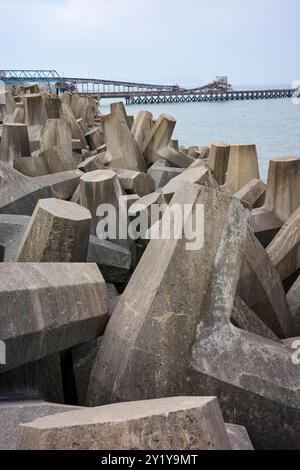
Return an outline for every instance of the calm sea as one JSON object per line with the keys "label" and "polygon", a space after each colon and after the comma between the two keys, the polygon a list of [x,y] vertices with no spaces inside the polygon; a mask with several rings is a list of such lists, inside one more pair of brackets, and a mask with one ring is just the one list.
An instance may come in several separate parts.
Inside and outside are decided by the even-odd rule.
{"label": "calm sea", "polygon": [[[300,105],[293,104],[291,99],[274,99],[266,100],[226,102],[165,104],[143,105],[133,105],[127,106],[128,115],[135,115],[141,110],[148,109],[155,117],[164,112],[173,116],[177,121],[173,137],[179,140],[181,145],[185,147],[195,145],[209,145],[215,141],[220,140],[227,141],[234,144],[256,144],[259,158],[260,175],[263,180],[267,179],[268,161],[273,158],[284,156],[300,156]],[[109,113],[109,107],[107,103],[100,108],[103,113]]]}

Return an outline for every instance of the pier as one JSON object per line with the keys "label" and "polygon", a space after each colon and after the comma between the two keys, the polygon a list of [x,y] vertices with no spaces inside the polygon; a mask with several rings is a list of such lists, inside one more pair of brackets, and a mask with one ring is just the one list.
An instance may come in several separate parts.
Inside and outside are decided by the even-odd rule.
{"label": "pier", "polygon": [[203,86],[191,89],[184,88],[177,85],[170,85],[143,83],[100,79],[71,77],[61,77],[56,70],[0,70],[0,79],[8,86],[16,86],[31,83],[47,83],[50,91],[51,86],[56,88],[57,95],[67,91],[86,96],[92,96],[99,100],[104,99],[124,99],[127,105],[138,104],[176,103],[199,102],[206,102],[269,99],[290,98],[299,92],[299,90],[289,88],[283,89],[241,90],[233,90],[227,81],[227,77],[219,77],[211,83]]}

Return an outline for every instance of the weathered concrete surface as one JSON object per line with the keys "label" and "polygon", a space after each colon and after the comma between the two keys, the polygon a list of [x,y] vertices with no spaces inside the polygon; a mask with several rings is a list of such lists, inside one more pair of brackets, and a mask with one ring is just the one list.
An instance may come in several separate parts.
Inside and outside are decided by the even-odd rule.
{"label": "weathered concrete surface", "polygon": [[264,206],[254,210],[252,216],[251,224],[256,235],[265,248],[271,241],[283,225],[300,205],[300,192],[293,190],[300,185],[300,157],[283,157],[270,160],[268,173],[267,186]]}
{"label": "weathered concrete surface", "polygon": [[14,124],[3,124],[3,130],[0,148],[0,159],[5,162],[12,164],[14,159],[21,157],[26,157],[31,155],[29,141],[27,126],[24,124],[12,123]]}
{"label": "weathered concrete surface", "polygon": [[97,127],[88,131],[85,135],[86,140],[90,150],[95,150],[102,146],[105,142],[103,133],[99,127]]}
{"label": "weathered concrete surface", "polygon": [[205,160],[208,159],[211,147],[205,146],[203,146],[199,148],[199,152],[196,158],[199,159]]}
{"label": "weathered concrete surface", "polygon": [[256,315],[254,311],[250,309],[240,297],[236,295],[233,306],[232,310],[231,319],[231,323],[235,326],[242,329],[266,338],[279,341],[279,339],[271,329]]}
{"label": "weathered concrete surface", "polygon": [[24,103],[25,115],[25,122],[28,126],[29,140],[34,142],[35,141],[40,141],[44,129],[48,118],[47,112],[43,98],[41,94],[25,94],[22,98]]}
{"label": "weathered concrete surface", "polygon": [[264,203],[266,188],[266,184],[258,179],[253,179],[237,192],[233,195],[242,201],[246,205],[250,208],[261,207]]}
{"label": "weathered concrete surface", "polygon": [[294,283],[290,289],[287,295],[287,300],[291,311],[292,317],[292,322],[291,335],[289,336],[300,336],[300,276],[299,276]]}
{"label": "weathered concrete surface", "polygon": [[[115,208],[117,216],[116,227],[116,238],[111,240],[116,243],[119,241],[117,236],[119,231],[119,224],[121,224],[127,228],[127,214],[119,211],[119,201],[122,195],[122,190],[118,179],[116,173],[110,170],[99,170],[84,174],[80,180],[80,201],[82,205],[90,210],[92,216],[91,231],[91,235],[96,235],[100,238],[105,238],[105,234],[103,232],[101,227],[99,228],[99,222],[104,218],[99,215],[98,208],[101,204],[110,204]],[[125,244],[126,240],[123,241]]]}
{"label": "weathered concrete surface", "polygon": [[300,208],[298,208],[285,223],[277,234],[268,246],[266,250],[273,264],[279,273],[281,280],[287,284],[287,288],[290,287],[290,283],[297,275],[300,268]]}
{"label": "weathered concrete surface", "polygon": [[246,429],[245,427],[233,424],[227,423],[225,423],[225,425],[228,436],[232,449],[232,450],[241,451],[254,450],[250,439]]}
{"label": "weathered concrete surface", "polygon": [[88,209],[74,203],[52,198],[50,199],[43,199],[39,201],[27,226],[19,246],[16,257],[17,262],[85,262],[87,258],[91,219],[91,215]]}
{"label": "weathered concrete surface", "polygon": [[13,168],[19,172],[26,176],[33,177],[44,176],[49,174],[50,172],[48,165],[40,155],[34,155],[27,157],[22,157],[14,159],[13,164]]}
{"label": "weathered concrete surface", "polygon": [[151,208],[153,204],[160,206],[161,211],[159,219],[161,218],[163,214],[167,207],[167,203],[162,192],[159,190],[141,198],[137,201],[129,208],[128,213],[130,217],[134,217],[143,211],[147,211],[148,215],[148,221],[151,222]]}
{"label": "weathered concrete surface", "polygon": [[17,429],[20,423],[27,423],[42,417],[73,410],[80,408],[69,406],[45,402],[41,400],[21,400],[17,401],[6,401],[0,403],[0,420],[1,424],[0,431],[0,450],[15,450],[17,443]]}
{"label": "weathered concrete surface", "polygon": [[135,449],[152,450],[229,450],[231,447],[218,403],[215,397],[175,397],[148,401],[121,403],[90,409],[84,409],[39,419],[34,422],[22,425],[18,428],[18,449],[46,449],[131,450]]}
{"label": "weathered concrete surface", "polygon": [[249,228],[242,267],[237,291],[242,299],[273,332],[281,338],[290,336],[291,321],[292,319],[290,310],[288,305],[283,287],[278,273],[274,267],[268,255],[255,236],[252,230]]}
{"label": "weathered concrete surface", "polygon": [[0,300],[1,304],[0,319],[1,328],[0,333],[1,338],[6,344],[7,365],[0,365],[0,373],[41,358],[83,342],[102,333],[108,318],[107,295],[105,283],[96,265],[92,264],[48,263],[0,263]]}
{"label": "weathered concrete surface", "polygon": [[152,126],[152,122],[153,116],[151,112],[145,111],[140,111],[136,117],[134,121],[133,125],[131,129],[131,132],[140,148],[143,149],[143,145],[151,130]]}
{"label": "weathered concrete surface", "polygon": [[[298,370],[292,363],[290,352],[284,345],[234,327],[230,322],[231,313],[248,231],[248,213],[237,199],[214,190],[193,185],[183,185],[182,191],[175,194],[172,203],[204,203],[205,220],[204,248],[197,251],[186,251],[184,240],[151,240],[145,252],[118,304],[106,329],[92,374],[89,388],[88,403],[92,405],[165,396],[210,394],[218,396],[225,420],[246,426],[255,448],[299,448],[300,426],[300,382]],[[142,291],[136,287],[147,282],[147,291]],[[281,429],[280,433],[274,433],[274,429]],[[169,216],[167,210],[163,219]]]}
{"label": "weathered concrete surface", "polygon": [[63,145],[57,145],[52,147],[45,150],[42,150],[40,154],[40,158],[43,162],[44,166],[48,169],[48,173],[58,173],[66,171],[75,170],[77,165],[73,157],[71,152]]}
{"label": "weathered concrete surface", "polygon": [[10,262],[15,261],[16,253],[18,247],[30,218],[29,216],[17,215],[4,214],[0,214],[0,246],[4,247],[4,257],[3,261]]}
{"label": "weathered concrete surface", "polygon": [[62,117],[69,125],[71,130],[71,134],[73,139],[79,139],[83,148],[87,148],[87,142],[85,137],[85,133],[80,125],[76,119],[72,110],[70,106],[64,103],[62,105]]}
{"label": "weathered concrete surface", "polygon": [[68,122],[61,118],[57,119],[52,118],[47,120],[41,141],[41,151],[60,145],[66,147],[67,150],[71,152],[72,150],[72,137],[71,128]]}
{"label": "weathered concrete surface", "polygon": [[[24,106],[18,106],[17,102],[16,104],[17,107],[16,107],[12,114],[10,114],[5,117],[3,122],[6,123],[14,123],[25,124],[25,113]],[[1,99],[1,92],[0,94],[0,101]],[[1,109],[1,105],[0,103],[0,107]]]}
{"label": "weathered concrete surface", "polygon": [[14,112],[16,108],[16,104],[14,99],[10,91],[9,90],[5,90],[0,92],[0,120],[3,121]]}
{"label": "weathered concrete surface", "polygon": [[44,400],[56,403],[64,403],[65,399],[64,393],[63,378],[61,366],[60,353],[55,353],[51,355],[30,363],[25,364],[16,368],[0,374],[0,402],[9,398],[24,397],[38,397]]}
{"label": "weathered concrete surface", "polygon": [[60,119],[62,116],[62,103],[59,97],[54,95],[43,95],[46,110],[48,118],[49,119]]}
{"label": "weathered concrete surface", "polygon": [[166,148],[171,138],[176,124],[176,120],[171,116],[167,114],[161,114],[152,127],[145,140],[144,141],[142,150],[145,158],[149,165],[162,157],[158,156],[158,151]]}
{"label": "weathered concrete surface", "polygon": [[72,135],[70,126],[65,120],[61,119],[48,119],[45,127],[41,142],[41,151],[45,151],[52,148],[57,147],[64,147],[69,154],[72,155]]}
{"label": "weathered concrete surface", "polygon": [[79,183],[82,172],[76,170],[33,178],[28,177],[23,175],[8,165],[0,161],[0,191],[1,195],[0,204],[0,213],[22,215],[32,215],[35,207],[39,199],[54,197],[60,199],[67,199],[71,198]]}
{"label": "weathered concrete surface", "polygon": [[223,142],[216,142],[212,144],[208,157],[208,167],[211,169],[218,184],[221,185],[225,184],[227,171],[228,167],[230,148],[230,144]]}
{"label": "weathered concrete surface", "polygon": [[255,145],[231,145],[230,148],[229,159],[228,164],[226,181],[224,185],[224,190],[232,194],[237,192],[253,179],[260,179],[259,172],[257,151]]}
{"label": "weathered concrete surface", "polygon": [[125,191],[132,194],[137,194],[140,196],[144,196],[148,194],[153,192],[155,188],[154,180],[152,178],[150,174],[142,172],[138,172],[130,170],[114,168],[111,168],[112,171],[116,172],[122,188],[124,192]]}
{"label": "weathered concrete surface", "polygon": [[102,124],[105,141],[108,151],[112,157],[112,160],[110,166],[118,168],[122,168],[137,171],[146,171],[146,164],[143,155],[128,126],[126,118],[122,113],[117,111],[102,118]]}
{"label": "weathered concrete surface", "polygon": [[82,162],[79,164],[77,168],[84,173],[89,173],[87,172],[95,171],[101,169],[105,169],[102,158],[101,157],[102,154],[98,154],[87,158]]}
{"label": "weathered concrete surface", "polygon": [[149,167],[148,172],[151,176],[154,181],[155,185],[155,189],[161,188],[167,184],[171,179],[181,174],[185,170],[182,168],[178,168],[171,166],[169,166],[169,162],[165,160],[159,160]]}
{"label": "weathered concrete surface", "polygon": [[130,250],[125,247],[120,246],[107,240],[103,240],[91,235],[88,248],[88,253],[87,262],[96,262],[106,282],[117,283],[122,283],[127,281],[129,276],[132,264],[132,259]]}
{"label": "weathered concrete surface", "polygon": [[195,160],[195,159],[182,152],[176,150],[172,147],[169,144],[168,146],[160,148],[157,152],[157,158],[160,159],[162,158],[166,160],[176,166],[182,168],[186,168],[190,166]]}
{"label": "weathered concrete surface", "polygon": [[210,170],[204,166],[200,166],[195,168],[189,168],[185,170],[177,176],[173,178],[161,189],[162,193],[169,203],[174,194],[179,188],[182,182],[195,183],[212,188],[213,189],[217,189],[218,186]]}

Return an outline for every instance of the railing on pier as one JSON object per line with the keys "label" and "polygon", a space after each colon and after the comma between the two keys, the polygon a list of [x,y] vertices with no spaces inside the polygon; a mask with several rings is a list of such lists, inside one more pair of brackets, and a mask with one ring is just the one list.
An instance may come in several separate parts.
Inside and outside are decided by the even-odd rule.
{"label": "railing on pier", "polygon": [[248,90],[238,91],[234,91],[228,83],[227,77],[220,77],[211,83],[203,86],[191,89],[183,88],[177,85],[162,85],[124,81],[85,78],[67,77],[62,77],[54,70],[0,70],[0,80],[2,80],[8,85],[14,85],[26,83],[35,83],[46,82],[52,84],[59,94],[66,91],[75,92],[84,95],[93,96],[100,100],[105,98],[118,99],[124,99],[127,104],[181,103],[192,102],[226,101],[268,99],[281,98],[290,98],[300,90],[286,89]]}

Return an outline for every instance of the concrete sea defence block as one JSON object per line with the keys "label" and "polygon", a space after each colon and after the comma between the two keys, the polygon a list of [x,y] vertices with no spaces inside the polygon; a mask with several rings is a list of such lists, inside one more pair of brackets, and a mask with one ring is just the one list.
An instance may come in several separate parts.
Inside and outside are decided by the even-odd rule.
{"label": "concrete sea defence block", "polygon": [[95,264],[67,263],[0,263],[0,299],[2,307],[0,313],[0,336],[6,345],[6,365],[0,365],[0,373],[33,361],[83,342],[91,338],[102,334],[108,318],[107,292],[104,280]]}
{"label": "concrete sea defence block", "polygon": [[38,449],[125,450],[137,449],[152,450],[189,450],[193,449],[202,450],[230,450],[231,446],[218,404],[217,399],[213,397],[175,397],[146,401],[122,403],[64,413],[39,419],[34,422],[21,425],[18,430],[18,449]]}
{"label": "concrete sea defence block", "polygon": [[83,207],[74,203],[52,198],[50,199],[43,199],[39,201],[27,226],[17,252],[16,260],[20,262],[86,262],[87,256],[91,219],[91,215],[89,211]]}

